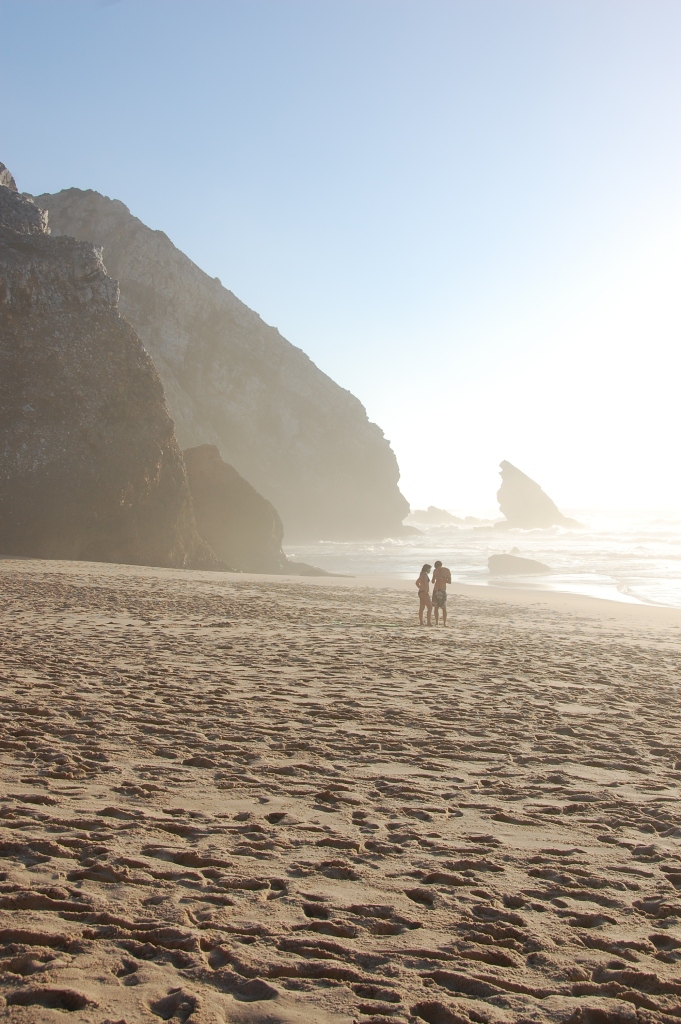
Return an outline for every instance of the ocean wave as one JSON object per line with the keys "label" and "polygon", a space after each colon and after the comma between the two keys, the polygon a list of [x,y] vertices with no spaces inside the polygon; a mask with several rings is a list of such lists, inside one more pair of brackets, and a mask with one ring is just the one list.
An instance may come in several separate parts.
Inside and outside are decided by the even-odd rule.
{"label": "ocean wave", "polygon": [[[407,578],[416,573],[423,562],[441,558],[451,569],[453,578],[460,582],[481,583],[489,579],[487,560],[491,554],[511,552],[542,561],[555,571],[542,579],[543,588],[681,608],[681,516],[673,513],[622,513],[569,510],[585,524],[581,529],[554,527],[547,530],[496,531],[491,523],[420,527],[420,534],[362,543],[326,541],[287,548],[287,553],[331,571],[362,575],[391,575]],[[513,579],[513,586],[532,589],[532,584],[519,577]]]}

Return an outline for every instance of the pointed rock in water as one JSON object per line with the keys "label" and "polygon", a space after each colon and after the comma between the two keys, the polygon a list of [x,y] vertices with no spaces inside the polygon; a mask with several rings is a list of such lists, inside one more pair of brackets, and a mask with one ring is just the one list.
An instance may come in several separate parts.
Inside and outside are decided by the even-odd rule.
{"label": "pointed rock in water", "polygon": [[[409,506],[398,489],[399,471],[394,454],[378,425],[371,423],[359,400],[324,374],[302,351],[291,344],[215,279],[204,273],[160,231],[154,231],[135,218],[123,204],[92,191],[69,190],[36,198],[39,205],[49,210],[52,234],[69,235],[103,246],[106,265],[120,283],[120,309],[136,330],[159,371],[179,441],[184,449],[213,443],[225,459],[275,506],[283,522],[287,541],[368,539],[403,535],[411,531],[401,525]],[[190,193],[184,192],[182,201],[190,202]]]}
{"label": "pointed rock in water", "polygon": [[497,497],[502,514],[506,517],[506,521],[494,524],[498,528],[520,528],[524,529],[545,528],[555,525],[568,526],[579,526],[575,520],[564,516],[554,503],[535,481],[507,461],[502,461],[500,465],[502,482]]}
{"label": "pointed rock in water", "polygon": [[183,461],[166,407],[161,381],[133,328],[117,311],[118,286],[106,273],[100,249],[70,237],[49,237],[46,213],[19,192],[5,167],[0,168],[0,426],[0,552],[7,555],[103,561],[164,566],[219,568],[220,564],[196,533]]}

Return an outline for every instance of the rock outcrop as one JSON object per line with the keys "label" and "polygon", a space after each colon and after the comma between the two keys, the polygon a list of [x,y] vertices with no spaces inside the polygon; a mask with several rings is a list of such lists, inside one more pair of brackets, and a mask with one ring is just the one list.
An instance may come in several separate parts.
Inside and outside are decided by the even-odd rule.
{"label": "rock outcrop", "polygon": [[0,164],[0,186],[4,190],[0,194],[0,227],[9,229],[23,234],[34,235],[40,235],[48,233],[47,225],[48,217],[47,213],[41,209],[29,198],[19,194],[14,179],[4,164]]}
{"label": "rock outcrop", "polygon": [[563,515],[554,503],[535,481],[507,461],[502,461],[500,465],[502,482],[497,497],[501,511],[507,520],[494,524],[498,528],[520,528],[524,529],[545,528],[555,525],[568,526],[579,526],[576,521]]}
{"label": "rock outcrop", "polygon": [[400,534],[409,507],[398,489],[399,472],[393,452],[379,427],[369,421],[361,403],[319,370],[305,354],[290,343],[214,279],[205,274],[171,243],[166,235],[145,226],[123,204],[92,191],[68,190],[38,197],[37,203],[49,210],[52,233],[69,235],[103,246],[107,268],[120,282],[122,311],[138,333],[159,371],[179,441],[184,448],[213,443],[232,466],[275,506],[283,521],[287,540],[374,538]]}
{"label": "rock outcrop", "polygon": [[552,572],[551,568],[544,563],[537,560],[516,556],[512,554],[497,554],[488,557],[488,567],[491,574],[496,575],[544,575]]}
{"label": "rock outcrop", "polygon": [[118,287],[105,271],[100,251],[91,244],[66,237],[50,238],[45,213],[17,192],[13,179],[2,165],[0,183],[0,552],[9,555],[105,561],[163,566],[216,568],[220,565],[196,532],[183,460],[165,404],[161,381],[135,332],[117,310]]}
{"label": "rock outcrop", "polygon": [[14,192],[18,192],[17,186],[14,177],[6,166],[0,161],[0,185],[7,187]]}
{"label": "rock outcrop", "polygon": [[266,573],[286,572],[287,560],[282,551],[283,529],[280,517],[272,504],[260,495],[234,468],[223,461],[217,446],[203,445],[183,451],[198,533],[221,560],[236,570]]}
{"label": "rock outcrop", "polygon": [[452,514],[445,510],[431,505],[426,509],[412,510],[407,517],[406,522],[412,525],[419,526],[446,526],[463,524],[464,520]]}

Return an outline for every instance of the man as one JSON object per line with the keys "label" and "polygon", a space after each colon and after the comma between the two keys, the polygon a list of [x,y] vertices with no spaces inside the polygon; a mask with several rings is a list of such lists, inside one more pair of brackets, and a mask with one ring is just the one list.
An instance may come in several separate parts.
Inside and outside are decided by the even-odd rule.
{"label": "man", "polygon": [[434,564],[434,569],[432,577],[433,588],[432,599],[436,627],[439,623],[439,611],[442,610],[442,618],[443,626],[446,626],[447,618],[447,613],[446,604],[447,598],[446,585],[451,582],[451,574],[449,569],[442,566],[442,562],[438,560]]}

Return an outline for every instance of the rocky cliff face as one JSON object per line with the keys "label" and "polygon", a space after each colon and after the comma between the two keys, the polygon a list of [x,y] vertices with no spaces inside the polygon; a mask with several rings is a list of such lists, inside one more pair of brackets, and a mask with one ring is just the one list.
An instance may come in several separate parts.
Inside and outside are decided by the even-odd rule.
{"label": "rocky cliff face", "polygon": [[502,514],[506,517],[506,521],[495,524],[498,528],[510,528],[514,527],[527,529],[546,528],[554,525],[573,526],[578,525],[575,520],[565,517],[550,498],[535,481],[507,461],[503,461],[500,465],[502,482],[497,497]]}
{"label": "rocky cliff face", "polygon": [[223,461],[216,446],[203,445],[183,451],[198,532],[222,561],[237,570],[252,572],[279,573],[285,570],[287,561],[282,551],[283,527],[275,508],[253,488],[234,468]]}
{"label": "rocky cliff face", "polygon": [[325,375],[304,354],[172,245],[164,233],[147,228],[122,204],[91,191],[72,190],[39,196],[36,202],[49,210],[52,233],[70,235],[103,246],[107,267],[121,285],[120,309],[136,330],[153,359],[164,385],[167,401],[182,447],[216,444],[225,459],[276,507],[283,521],[287,539],[382,537],[399,531],[409,508],[398,488],[399,473],[395,457],[381,430],[369,421],[360,402]]}
{"label": "rocky cliff face", "polygon": [[218,563],[196,532],[182,456],[165,405],[161,381],[134,330],[117,311],[118,287],[105,272],[100,251],[90,244],[70,238],[50,238],[45,213],[17,192],[11,175],[0,164],[0,552],[37,557],[79,559],[170,566],[217,567]]}

